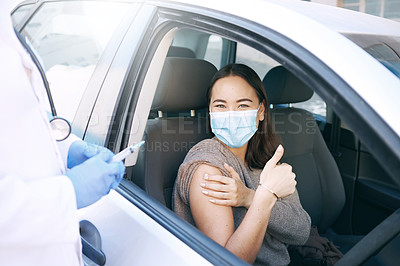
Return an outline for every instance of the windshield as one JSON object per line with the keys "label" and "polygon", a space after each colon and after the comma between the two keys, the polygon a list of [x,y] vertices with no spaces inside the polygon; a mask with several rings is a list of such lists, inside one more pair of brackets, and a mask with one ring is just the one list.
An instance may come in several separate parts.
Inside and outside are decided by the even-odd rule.
{"label": "windshield", "polygon": [[[22,35],[26,36],[36,52],[46,73],[58,113],[65,118],[72,121],[90,78],[111,37],[127,10],[128,4],[116,2],[109,3],[98,1],[70,1],[66,2],[46,2],[35,12],[23,29]],[[22,11],[18,9],[13,13],[14,23],[19,19],[18,14],[26,13],[25,7]]]}
{"label": "windshield", "polygon": [[367,52],[376,59],[387,68],[394,74],[400,79],[400,36],[381,36],[375,35],[353,34],[344,34],[347,38],[351,40]]}

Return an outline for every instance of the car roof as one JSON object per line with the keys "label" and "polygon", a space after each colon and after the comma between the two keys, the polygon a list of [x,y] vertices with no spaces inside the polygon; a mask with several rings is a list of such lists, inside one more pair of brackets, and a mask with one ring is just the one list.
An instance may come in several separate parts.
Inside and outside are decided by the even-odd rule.
{"label": "car roof", "polygon": [[355,33],[385,35],[400,36],[400,23],[379,17],[347,9],[316,3],[298,0],[248,0],[244,1],[238,0],[204,0],[200,1],[196,0],[177,0],[165,2],[176,2],[190,4],[207,8],[223,11],[229,10],[231,14],[236,14],[242,17],[251,20],[255,20],[255,11],[260,11],[264,12],[264,18],[274,13],[278,10],[282,20],[294,13],[315,21],[337,32],[346,33]]}

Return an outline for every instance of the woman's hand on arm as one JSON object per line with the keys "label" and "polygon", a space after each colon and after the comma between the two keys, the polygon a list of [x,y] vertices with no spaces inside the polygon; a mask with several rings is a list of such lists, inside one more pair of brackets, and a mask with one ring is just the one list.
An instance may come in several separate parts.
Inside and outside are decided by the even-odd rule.
{"label": "woman's hand on arm", "polygon": [[244,207],[249,208],[252,202],[254,197],[255,191],[251,189],[246,187],[240,178],[239,174],[231,166],[224,164],[225,169],[230,173],[231,177],[221,175],[217,175],[205,174],[203,178],[205,180],[199,184],[202,188],[202,193],[209,197],[209,201],[217,205],[225,206],[238,207]]}
{"label": "woman's hand on arm", "polygon": [[[202,193],[210,197],[209,201],[220,206],[242,207],[249,208],[253,201],[255,191],[245,186],[236,171],[231,166],[224,164],[225,169],[230,173],[231,177],[227,177],[220,174],[213,175],[207,174],[203,177],[204,181],[199,184],[202,188]],[[295,175],[292,171],[292,167],[286,163],[278,164],[279,160],[282,158],[284,151],[282,146],[280,146],[273,157],[268,162],[264,168],[260,178],[260,183],[272,190],[278,197],[283,198],[294,193],[296,184]],[[284,176],[288,178],[276,179],[267,179],[270,175]]]}

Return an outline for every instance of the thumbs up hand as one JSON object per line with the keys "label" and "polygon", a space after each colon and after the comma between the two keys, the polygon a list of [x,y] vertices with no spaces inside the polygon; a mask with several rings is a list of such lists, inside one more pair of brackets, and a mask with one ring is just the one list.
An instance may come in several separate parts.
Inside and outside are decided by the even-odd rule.
{"label": "thumbs up hand", "polygon": [[271,158],[266,164],[260,176],[260,183],[266,187],[280,198],[288,196],[295,192],[295,188],[297,183],[295,179],[296,175],[292,171],[292,166],[286,163],[278,164],[284,153],[283,145],[279,145],[275,153]]}

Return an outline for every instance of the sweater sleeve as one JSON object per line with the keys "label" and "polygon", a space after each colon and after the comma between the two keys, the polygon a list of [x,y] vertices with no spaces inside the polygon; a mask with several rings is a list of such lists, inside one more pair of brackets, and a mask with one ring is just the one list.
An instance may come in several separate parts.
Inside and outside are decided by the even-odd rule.
{"label": "sweater sleeve", "polygon": [[270,220],[267,228],[267,232],[272,236],[278,240],[284,243],[291,245],[303,245],[307,240],[310,234],[311,222],[310,216],[308,214],[302,207],[299,198],[297,190],[293,194],[287,197],[278,200],[272,210]]}

